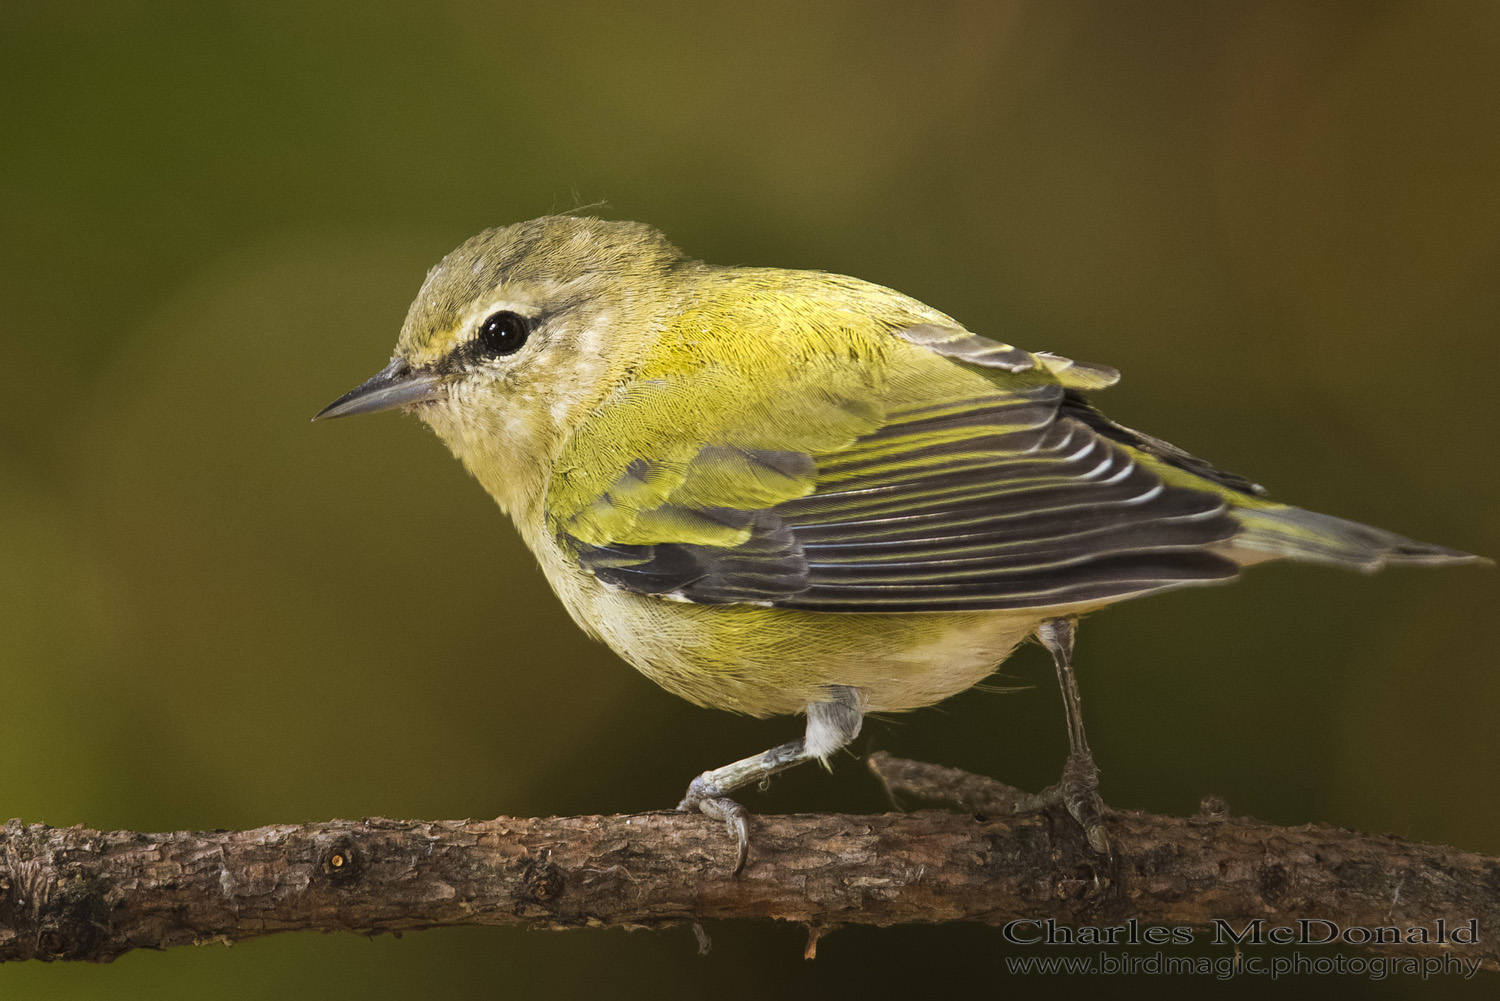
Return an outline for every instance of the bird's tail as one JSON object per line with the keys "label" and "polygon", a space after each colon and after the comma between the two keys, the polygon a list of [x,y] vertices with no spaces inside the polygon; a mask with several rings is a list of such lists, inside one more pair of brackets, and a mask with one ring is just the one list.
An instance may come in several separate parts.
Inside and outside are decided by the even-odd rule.
{"label": "bird's tail", "polygon": [[1284,558],[1328,564],[1371,572],[1391,563],[1434,565],[1492,561],[1450,548],[1419,542],[1376,527],[1287,505],[1270,504],[1236,508],[1233,513],[1243,528],[1230,542],[1231,554],[1245,564],[1265,559]]}

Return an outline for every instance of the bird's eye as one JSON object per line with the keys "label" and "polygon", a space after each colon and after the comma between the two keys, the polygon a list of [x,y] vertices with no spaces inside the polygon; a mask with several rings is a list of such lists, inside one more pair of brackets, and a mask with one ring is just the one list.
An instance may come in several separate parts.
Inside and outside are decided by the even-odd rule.
{"label": "bird's eye", "polygon": [[525,344],[530,332],[530,326],[526,318],[512,311],[499,311],[486,318],[479,328],[476,340],[481,352],[491,356],[508,355],[518,350]]}

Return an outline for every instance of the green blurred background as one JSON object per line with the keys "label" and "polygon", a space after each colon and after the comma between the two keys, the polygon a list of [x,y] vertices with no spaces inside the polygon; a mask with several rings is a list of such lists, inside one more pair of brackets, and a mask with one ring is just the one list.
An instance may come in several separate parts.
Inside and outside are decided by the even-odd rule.
{"label": "green blurred background", "polygon": [[[1500,361],[1500,6],[1492,3],[857,3],[706,5],[160,3],[0,1],[0,326],[7,372],[0,435],[0,680],[4,693],[0,814],[59,825],[165,830],[378,815],[431,818],[641,810],[674,804],[692,774],[794,736],[797,722],[735,719],[669,698],[576,631],[493,503],[416,421],[390,416],[311,426],[310,414],[384,364],[410,299],[431,263],[477,229],[601,201],[603,215],[652,221],[691,253],[716,262],[833,269],[897,287],[996,337],[1122,368],[1126,380],[1098,400],[1110,414],[1268,484],[1277,497],[1476,552],[1499,555],[1496,384]],[[1500,853],[1497,572],[1473,567],[1360,575],[1285,565],[1257,569],[1232,588],[1183,591],[1098,614],[1081,633],[1081,680],[1108,803],[1185,814],[1212,791],[1237,811],[1288,824],[1321,821]],[[0,969],[0,997],[219,998],[567,994],[740,998],[1026,990],[1201,996],[1203,978],[1016,980],[997,932],[968,926],[838,931],[805,963],[801,928],[728,922],[702,959],[687,928],[648,933],[463,929],[384,939],[306,935],[126,957],[108,967],[26,965]],[[1042,786],[1057,775],[1066,745],[1051,666],[1039,649],[1025,649],[997,680],[1022,692],[971,692],[935,709],[871,725],[858,743]],[[831,777],[809,768],[750,800],[761,811],[885,808],[857,760],[845,756]],[[1307,978],[1277,985],[1297,996],[1480,996],[1485,984]]]}

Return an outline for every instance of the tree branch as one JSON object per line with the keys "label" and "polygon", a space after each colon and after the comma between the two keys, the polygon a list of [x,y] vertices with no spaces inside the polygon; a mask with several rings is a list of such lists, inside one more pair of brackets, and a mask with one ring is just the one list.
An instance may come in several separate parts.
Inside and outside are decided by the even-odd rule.
{"label": "tree branch", "polygon": [[[1458,957],[1500,969],[1500,861],[1453,849],[1318,826],[1283,828],[1228,815],[1220,803],[1189,819],[1116,811],[1107,819],[1114,857],[1091,853],[1075,823],[1057,812],[1011,814],[1015,790],[969,774],[878,755],[870,763],[894,791],[957,803],[970,813],[760,816],[753,818],[751,862],[739,879],[730,876],[734,850],[720,822],[676,813],[428,822],[370,819],[228,831],[143,834],[8,823],[0,835],[0,961],[34,958],[108,961],[132,949],[245,939],[287,930],[395,932],[462,924],[522,924],[554,928],[615,925],[648,926],[721,918],[771,918],[806,923],[816,936],[840,923],[885,925],[965,920],[1010,926],[1023,941],[1038,937],[1050,919],[1090,944],[1122,945],[1145,928],[1194,928],[1198,944],[1212,944],[1215,918],[1238,936],[1259,919],[1265,932],[1311,918],[1347,929],[1397,929],[1400,942],[1344,941],[1386,954]],[[1313,924],[1312,935],[1326,937],[1329,925]]]}

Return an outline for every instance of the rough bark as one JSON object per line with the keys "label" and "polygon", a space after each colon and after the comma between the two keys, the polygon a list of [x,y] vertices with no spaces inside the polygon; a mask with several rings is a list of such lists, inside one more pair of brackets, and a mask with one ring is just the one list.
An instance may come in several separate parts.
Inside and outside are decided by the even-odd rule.
{"label": "rough bark", "polygon": [[[0,837],[0,960],[110,960],[131,949],[242,939],[288,930],[397,932],[460,924],[520,924],[556,928],[615,925],[648,926],[707,919],[770,918],[805,923],[816,936],[840,923],[885,925],[965,920],[1000,925],[1017,920],[1028,937],[1050,920],[1077,929],[1187,927],[1211,932],[1217,918],[1239,931],[1258,918],[1267,929],[1309,918],[1362,928],[1428,929],[1429,942],[1353,943],[1386,954],[1459,956],[1495,969],[1500,960],[1500,861],[1453,849],[1319,826],[1283,828],[1228,815],[1219,804],[1186,819],[1117,811],[1109,816],[1110,859],[1090,852],[1078,827],[1057,811],[1011,815],[1014,792],[990,780],[928,765],[877,757],[873,765],[896,791],[955,803],[973,812],[753,817],[751,862],[739,878],[730,875],[734,852],[721,823],[675,813],[436,822],[371,819],[226,831],[149,834],[8,823]],[[1451,940],[1473,920],[1477,942]],[[1441,926],[1450,941],[1432,941]]]}

